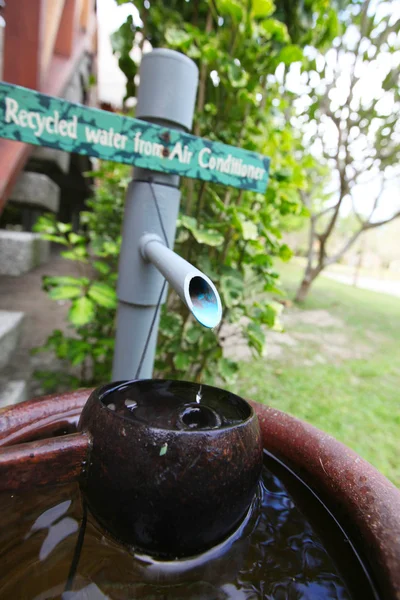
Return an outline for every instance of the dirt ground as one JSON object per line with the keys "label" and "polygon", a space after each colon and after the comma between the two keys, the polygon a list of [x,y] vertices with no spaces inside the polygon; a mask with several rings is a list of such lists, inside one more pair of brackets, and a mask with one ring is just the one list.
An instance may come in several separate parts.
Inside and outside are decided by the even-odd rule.
{"label": "dirt ground", "polygon": [[[369,355],[372,347],[357,343],[350,339],[343,321],[325,310],[302,310],[292,307],[286,310],[281,317],[284,332],[265,329],[266,341],[264,357],[274,360],[284,358],[290,358],[291,364],[297,364],[307,366],[320,363],[333,362],[339,363],[350,358],[363,358]],[[235,360],[249,360],[253,357],[251,351],[240,332],[240,327],[228,325],[223,331],[226,338],[224,344],[224,355]],[[303,352],[298,352],[301,345],[310,347],[310,356]]]}
{"label": "dirt ground", "polygon": [[30,382],[29,391],[32,396],[41,393],[40,385],[32,376],[34,370],[51,368],[54,359],[46,353],[42,353],[32,356],[30,350],[43,344],[54,329],[66,330],[66,317],[69,306],[69,301],[52,301],[42,289],[42,276],[47,275],[78,275],[77,267],[73,262],[61,258],[55,251],[49,262],[19,277],[5,276],[0,276],[0,309],[10,311],[22,311],[25,315],[22,335],[19,346],[10,363],[1,373],[8,379],[23,379]]}

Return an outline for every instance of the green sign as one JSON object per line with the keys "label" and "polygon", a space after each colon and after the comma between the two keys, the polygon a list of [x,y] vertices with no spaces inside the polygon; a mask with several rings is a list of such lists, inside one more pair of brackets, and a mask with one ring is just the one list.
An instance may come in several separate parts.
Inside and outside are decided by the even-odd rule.
{"label": "green sign", "polygon": [[78,153],[158,171],[214,182],[230,186],[264,193],[268,180],[269,158],[253,152],[211,141],[143,121],[88,107],[41,94],[36,91],[0,82],[0,137],[36,145],[52,147],[68,152]]}

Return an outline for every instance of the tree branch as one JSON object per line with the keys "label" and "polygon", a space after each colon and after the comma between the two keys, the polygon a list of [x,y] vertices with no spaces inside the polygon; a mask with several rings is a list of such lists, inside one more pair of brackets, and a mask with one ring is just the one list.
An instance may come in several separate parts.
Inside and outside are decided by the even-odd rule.
{"label": "tree branch", "polygon": [[382,226],[400,217],[400,210],[393,215],[389,218],[381,221],[373,222],[364,222],[364,225],[357,231],[353,235],[343,247],[340,251],[333,256],[324,263],[324,267],[330,266],[332,264],[336,263],[349,249],[355,242],[362,233],[371,229]]}
{"label": "tree branch", "polygon": [[313,262],[314,256],[314,248],[315,228],[315,224],[316,218],[311,216],[310,220],[309,239],[308,255],[307,260],[307,270],[311,270]]}
{"label": "tree branch", "polygon": [[340,251],[324,262],[324,268],[339,261],[340,259],[349,249],[355,242],[361,234],[367,228],[363,227],[356,232],[351,237],[342,248]]}
{"label": "tree branch", "polygon": [[313,215],[316,220],[333,210],[334,210],[336,205],[334,205],[329,207],[328,207]]}
{"label": "tree branch", "polygon": [[321,243],[325,243],[325,242],[329,237],[334,227],[338,217],[341,204],[342,204],[345,195],[344,192],[344,182],[342,182],[342,175],[341,177],[341,182],[340,186],[341,190],[340,193],[340,197],[337,203],[334,207],[334,213],[326,229],[320,236]]}
{"label": "tree branch", "polygon": [[364,226],[365,222],[357,211],[355,207],[354,197],[355,196],[351,195],[352,207],[353,213],[361,226],[362,227]]}
{"label": "tree branch", "polygon": [[399,217],[400,217],[400,210],[393,215],[389,218],[381,221],[367,223],[364,229],[367,230],[382,226],[388,223],[389,223]]}
{"label": "tree branch", "polygon": [[384,190],[385,180],[383,179],[381,183],[380,190],[376,197],[371,211],[369,216],[367,220],[367,223],[370,222],[377,208],[381,197]]}

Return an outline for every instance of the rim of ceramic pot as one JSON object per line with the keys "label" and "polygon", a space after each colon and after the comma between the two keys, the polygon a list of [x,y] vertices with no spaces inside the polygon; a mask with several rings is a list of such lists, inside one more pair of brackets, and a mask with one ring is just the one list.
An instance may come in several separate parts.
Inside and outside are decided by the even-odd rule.
{"label": "rim of ceramic pot", "polygon": [[[330,507],[343,525],[348,526],[351,537],[363,550],[382,597],[395,600],[400,599],[400,491],[371,465],[342,443],[311,425],[276,409],[255,402],[249,401],[259,419],[263,442],[263,447],[294,470]],[[0,410],[0,446],[6,446],[48,436],[66,422],[76,424],[92,389],[62,394],[57,394],[31,400]]]}
{"label": "rim of ceramic pot", "polygon": [[[94,398],[97,405],[111,413],[114,416],[128,423],[137,426],[144,427],[150,431],[167,433],[172,431],[180,435],[185,435],[187,434],[200,436],[214,432],[227,433],[233,429],[238,430],[246,428],[256,417],[255,410],[251,404],[238,395],[219,387],[202,384],[201,386],[204,392],[210,391],[223,392],[227,395],[227,402],[230,398],[249,413],[240,422],[232,424],[215,427],[206,427],[198,429],[179,429],[162,427],[145,422],[141,420],[132,420],[125,416],[108,409],[108,406],[104,400],[109,396],[133,384],[144,385],[172,383],[178,383],[191,388],[196,385],[192,382],[182,380],[158,379],[144,379],[142,380],[127,380],[105,385],[95,389],[91,394],[89,398]],[[205,403],[207,406],[207,400],[205,397]]]}

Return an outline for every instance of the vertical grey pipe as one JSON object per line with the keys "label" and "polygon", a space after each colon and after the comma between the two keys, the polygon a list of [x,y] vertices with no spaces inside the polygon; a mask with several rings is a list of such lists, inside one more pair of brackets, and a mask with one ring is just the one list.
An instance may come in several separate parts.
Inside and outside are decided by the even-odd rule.
{"label": "vertical grey pipe", "polygon": [[[139,245],[141,237],[147,233],[154,233],[164,239],[149,182],[153,182],[152,186],[156,195],[169,245],[173,249],[180,197],[178,176],[160,173],[149,170],[136,168],[127,194],[123,228],[122,246],[119,262],[117,327],[112,377],[114,381],[135,377],[153,318],[164,279],[155,267],[143,259]],[[140,71],[140,81],[136,111],[136,117],[145,120],[181,130],[191,131],[198,80],[198,69],[194,62],[182,54],[168,49],[157,49],[143,56]],[[140,378],[152,378],[159,318],[158,314],[140,373]]]}

